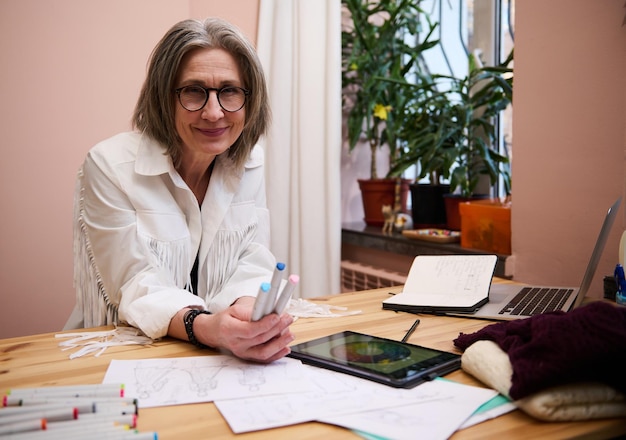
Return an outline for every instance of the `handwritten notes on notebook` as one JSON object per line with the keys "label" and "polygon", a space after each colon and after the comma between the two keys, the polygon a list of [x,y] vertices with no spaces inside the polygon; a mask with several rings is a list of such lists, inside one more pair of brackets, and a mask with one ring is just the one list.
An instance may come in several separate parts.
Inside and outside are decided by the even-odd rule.
{"label": "handwritten notes on notebook", "polygon": [[409,272],[403,292],[383,301],[383,309],[399,310],[417,313],[458,312],[472,312],[488,301],[489,290],[497,261],[497,256],[493,255],[420,255],[415,258]]}

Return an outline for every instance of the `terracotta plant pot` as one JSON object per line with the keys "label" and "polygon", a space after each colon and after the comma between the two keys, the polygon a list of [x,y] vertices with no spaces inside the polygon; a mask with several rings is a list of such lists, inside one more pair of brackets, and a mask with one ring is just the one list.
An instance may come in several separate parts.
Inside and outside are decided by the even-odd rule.
{"label": "terracotta plant pot", "polygon": [[[364,220],[367,225],[372,226],[384,226],[384,217],[382,213],[382,205],[389,205],[394,206],[395,196],[395,189],[396,179],[359,179],[358,181],[361,192],[364,211]],[[409,190],[409,183],[412,181],[408,179],[402,179],[401,184],[401,199],[400,197],[401,212],[406,212],[406,207]]]}

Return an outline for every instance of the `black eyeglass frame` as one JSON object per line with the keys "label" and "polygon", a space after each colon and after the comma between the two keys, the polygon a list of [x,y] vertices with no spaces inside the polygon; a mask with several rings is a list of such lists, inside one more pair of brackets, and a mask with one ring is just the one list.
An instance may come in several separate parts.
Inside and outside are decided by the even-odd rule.
{"label": "black eyeglass frame", "polygon": [[[186,110],[192,112],[196,112],[202,110],[206,105],[210,96],[210,91],[215,91],[217,97],[218,103],[223,110],[227,112],[232,113],[236,112],[242,109],[245,105],[247,101],[247,97],[252,93],[250,91],[241,87],[233,86],[226,86],[219,88],[206,88],[199,85],[188,85],[176,89],[173,91],[177,94],[180,105]],[[183,89],[189,88],[190,87],[201,89],[205,92],[205,99],[203,104],[198,109],[194,110],[190,110],[182,103],[181,98],[181,93]],[[229,110],[225,108],[221,102],[220,97],[221,92],[228,89],[236,89],[242,91],[244,95],[244,99],[242,105],[238,109],[234,110]]]}

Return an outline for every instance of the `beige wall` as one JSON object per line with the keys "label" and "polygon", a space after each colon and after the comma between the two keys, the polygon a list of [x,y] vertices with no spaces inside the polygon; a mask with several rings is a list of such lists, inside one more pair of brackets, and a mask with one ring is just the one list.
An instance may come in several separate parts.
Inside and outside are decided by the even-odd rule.
{"label": "beige wall", "polygon": [[252,40],[256,40],[258,0],[99,0],[1,0],[0,5],[0,110],[0,147],[2,154],[0,165],[0,194],[2,217],[0,231],[0,338],[56,330],[62,327],[74,304],[74,292],[72,282],[72,208],[74,175],[88,149],[99,140],[130,128],[129,122],[151,50],[166,30],[177,21],[187,18],[202,18],[209,15],[221,16],[238,25]]}

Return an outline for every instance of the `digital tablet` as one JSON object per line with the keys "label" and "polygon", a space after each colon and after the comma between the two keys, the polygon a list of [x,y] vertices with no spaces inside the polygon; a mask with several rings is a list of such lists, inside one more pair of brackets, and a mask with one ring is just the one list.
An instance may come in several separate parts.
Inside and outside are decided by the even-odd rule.
{"label": "digital tablet", "polygon": [[398,388],[411,388],[423,382],[459,369],[461,364],[461,355],[349,331],[339,333],[291,346],[291,352],[288,356],[298,359],[304,363],[356,376]]}

